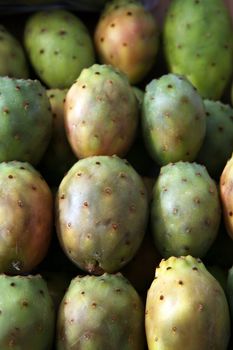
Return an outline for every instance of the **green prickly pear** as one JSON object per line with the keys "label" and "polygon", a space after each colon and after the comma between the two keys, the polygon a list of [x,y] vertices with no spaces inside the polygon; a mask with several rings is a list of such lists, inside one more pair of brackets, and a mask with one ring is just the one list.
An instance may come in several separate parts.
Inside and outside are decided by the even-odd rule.
{"label": "green prickly pear", "polygon": [[0,77],[0,137],[1,141],[0,146],[0,162],[7,161],[11,161],[15,160],[28,162],[34,165],[38,164],[44,153],[50,140],[52,128],[52,117],[50,103],[46,94],[46,90],[38,80],[12,79],[8,77]]}
{"label": "green prickly pear", "polygon": [[107,4],[100,17],[95,29],[94,38],[96,49],[102,63],[110,64],[117,67],[127,75],[132,84],[140,82],[147,74],[155,63],[159,44],[159,30],[154,16],[137,0],[113,0]]}
{"label": "green prickly pear", "polygon": [[28,66],[25,54],[23,48],[20,43],[4,26],[0,25],[0,76],[6,76],[18,78],[24,78],[24,79],[28,78],[29,74],[28,70]]}
{"label": "green prickly pear", "polygon": [[163,165],[181,160],[186,161],[193,161],[201,147],[205,136],[206,128],[206,120],[204,107],[202,99],[189,81],[181,76],[173,74],[167,74],[158,79],[154,79],[147,85],[142,108],[142,125],[145,144],[151,156],[158,164]]}
{"label": "green prickly pear", "polygon": [[16,276],[8,276],[1,273],[0,278],[0,346],[1,350],[9,350],[13,349],[22,350],[30,349],[41,350],[50,350],[52,347],[52,343],[54,334],[55,318],[55,313],[51,297],[50,297],[46,283],[40,275]]}
{"label": "green prickly pear", "polygon": [[128,151],[134,140],[137,129],[139,109],[139,104],[126,76],[113,66],[96,64],[83,70],[79,77],[69,90],[66,97],[65,108],[65,122],[67,133],[67,137],[74,152],[78,158],[84,158],[89,156],[102,155],[117,155],[123,157]]}
{"label": "green prickly pear", "polygon": [[120,273],[114,274],[108,274],[106,273],[101,276],[78,276],[72,280],[70,285],[64,297],[59,309],[57,325],[57,350],[85,349],[92,350],[101,350],[105,349],[112,350],[143,350],[145,341],[144,330],[144,309],[142,301],[133,286]]}
{"label": "green prickly pear", "polygon": [[176,162],[162,167],[153,189],[153,196],[151,208],[151,222],[153,235],[156,246],[163,257],[186,255],[190,254],[196,257],[203,257],[206,253],[216,238],[220,223],[221,213],[221,209],[217,186],[213,179],[209,175],[205,167],[196,163],[180,162]]}
{"label": "green prickly pear", "polygon": [[95,62],[93,43],[89,32],[84,23],[75,15],[68,11],[59,9],[37,12],[29,17],[25,25],[24,40],[26,51],[33,67],[40,78],[50,88],[69,88],[77,78],[83,68],[90,66]]}
{"label": "green prickly pear", "polygon": [[233,108],[229,105],[223,103],[219,101],[208,100],[204,100],[204,104],[206,113],[206,117],[207,125],[205,138],[200,150],[196,158],[196,162],[205,165],[208,171],[211,176],[218,180],[228,159],[230,158],[232,152],[233,146]]}
{"label": "green prickly pear", "polygon": [[60,243],[68,257],[83,270],[95,274],[110,273],[118,271],[130,261],[136,253],[143,239],[147,225],[148,211],[148,198],[145,186],[140,176],[128,162],[116,156],[96,156],[85,158],[76,162],[63,179],[59,187],[56,200],[56,226]]}
{"label": "green prickly pear", "polygon": [[155,278],[150,287],[147,294],[145,323],[148,346],[149,350],[179,350],[183,349],[194,350],[206,349],[222,350],[226,350],[229,342],[230,334],[230,320],[229,309],[225,294],[222,288],[216,279],[209,273],[200,259],[196,259],[191,256],[182,256],[180,257],[170,257],[166,260],[162,260],[158,268],[156,269]]}
{"label": "green prickly pear", "polygon": [[210,99],[220,99],[231,77],[233,65],[232,66],[233,52],[233,35],[231,19],[223,0],[173,0],[170,5],[165,20],[163,32],[163,39],[165,58],[168,64],[168,67],[171,72],[185,75],[190,82],[196,87],[203,98]]}

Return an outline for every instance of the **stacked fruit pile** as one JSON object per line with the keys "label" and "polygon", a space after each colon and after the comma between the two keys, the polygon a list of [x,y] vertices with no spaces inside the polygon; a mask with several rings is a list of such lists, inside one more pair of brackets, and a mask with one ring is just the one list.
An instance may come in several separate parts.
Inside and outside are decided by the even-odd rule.
{"label": "stacked fruit pile", "polygon": [[[231,90],[233,66],[233,33],[230,15],[222,0],[173,0],[168,9],[163,27],[159,27],[154,16],[137,0],[110,0],[100,12],[90,14],[59,9],[28,13],[20,18],[0,18],[0,292],[0,349],[41,350],[49,349],[68,350],[80,349],[105,350],[117,349],[134,350],[221,350],[232,349],[231,343],[233,308],[233,160],[233,114]],[[11,30],[17,23],[21,30]]]}

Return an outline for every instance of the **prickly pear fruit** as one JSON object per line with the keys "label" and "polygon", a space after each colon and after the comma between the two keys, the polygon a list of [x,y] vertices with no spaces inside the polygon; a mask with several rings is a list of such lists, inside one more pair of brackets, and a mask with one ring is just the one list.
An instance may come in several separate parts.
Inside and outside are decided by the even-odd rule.
{"label": "prickly pear fruit", "polygon": [[48,350],[51,349],[54,334],[55,316],[54,307],[45,282],[40,275],[16,276],[7,276],[3,274],[0,277],[0,288],[1,292],[0,297],[0,330],[0,348],[3,350],[14,349],[21,350],[32,349],[39,350],[44,349]]}
{"label": "prickly pear fruit", "polygon": [[102,63],[110,64],[117,67],[128,76],[130,83],[134,84],[140,82],[147,74],[154,65],[158,49],[159,33],[155,17],[148,11],[144,7],[138,0],[113,0],[107,4],[96,26],[94,37],[95,45],[98,54]]}
{"label": "prickly pear fruit", "polygon": [[40,168],[43,175],[45,176],[46,180],[53,184],[59,184],[65,174],[70,168],[77,160],[68,142],[65,130],[64,117],[64,108],[65,98],[68,90],[54,89],[50,89],[46,91],[50,101],[53,119],[52,134],[50,142],[40,164]]}
{"label": "prickly pear fruit", "polygon": [[218,282],[207,270],[205,266],[200,259],[196,259],[190,256],[172,257],[166,260],[162,260],[159,266],[156,270],[155,277],[147,294],[145,323],[148,346],[149,350],[178,350],[183,349],[196,350],[205,349],[226,350],[229,342],[230,334],[230,324],[229,309],[225,294],[222,288]]}
{"label": "prickly pear fruit", "polygon": [[195,163],[182,162],[178,162],[173,164],[169,164],[161,168],[160,174],[153,188],[153,197],[151,209],[151,223],[155,244],[162,256],[167,257],[173,255],[177,256],[190,254],[197,257],[202,257],[205,255],[217,236],[220,222],[221,212],[218,191],[216,184],[209,175],[205,167]]}
{"label": "prickly pear fruit", "polygon": [[201,148],[197,156],[196,161],[201,164],[205,165],[210,175],[218,180],[228,159],[230,158],[233,148],[233,108],[228,105],[218,101],[204,100],[205,111],[206,111],[207,126],[205,138]]}
{"label": "prickly pear fruit", "polygon": [[28,66],[23,48],[19,42],[4,26],[0,25],[0,76],[6,76],[18,78],[28,78],[29,74],[28,70]]}
{"label": "prickly pear fruit", "polygon": [[12,79],[8,77],[0,77],[0,137],[1,141],[0,148],[0,162],[13,160],[24,161],[36,165],[42,157],[50,140],[52,127],[52,117],[50,105],[45,89],[38,80]]}
{"label": "prickly pear fruit", "polygon": [[60,242],[65,252],[70,259],[83,270],[95,274],[110,273],[118,271],[131,260],[136,253],[143,239],[147,223],[148,211],[148,200],[145,186],[141,178],[129,163],[122,159],[115,156],[95,156],[80,160],[71,168],[62,181],[57,194],[56,207],[56,225]]}
{"label": "prickly pear fruit", "polygon": [[201,98],[189,81],[183,77],[173,74],[167,74],[158,79],[154,79],[147,85],[142,108],[142,124],[145,143],[152,158],[162,166],[170,162],[176,162],[181,160],[186,161],[193,161],[195,158],[203,142],[206,130],[206,120],[204,106]]}
{"label": "prickly pear fruit", "polygon": [[66,97],[65,108],[65,121],[67,132],[67,137],[74,152],[78,158],[83,158],[96,155],[117,155],[123,157],[129,149],[134,139],[137,130],[139,109],[139,104],[126,76],[117,69],[109,65],[102,65],[96,64],[83,70],[79,77],[69,90]]}
{"label": "prickly pear fruit", "polygon": [[233,198],[232,194],[233,186],[232,188],[233,176],[233,154],[230,159],[227,162],[224,168],[220,178],[220,193],[223,212],[224,221],[226,229],[230,237],[233,239]]}
{"label": "prickly pear fruit", "polygon": [[39,173],[29,164],[24,162],[13,161],[8,163],[0,163],[0,249],[1,253],[0,258],[0,273],[19,274],[28,273],[40,263],[46,255],[50,241],[52,224],[52,213],[53,209],[52,202],[52,195],[48,186]]}
{"label": "prickly pear fruit", "polygon": [[66,10],[55,9],[50,11],[43,12],[38,12],[30,16],[25,26],[24,39],[25,47],[29,58],[33,67],[40,78],[49,88],[69,88],[78,77],[82,69],[91,65],[95,62],[93,43],[89,33],[85,25],[78,17]]}
{"label": "prickly pear fruit", "polygon": [[106,273],[101,276],[78,276],[72,280],[70,285],[64,297],[59,309],[57,325],[57,350],[82,349],[87,349],[104,350],[102,349],[115,350],[119,349],[126,350],[144,350],[144,308],[141,299],[131,284],[120,273],[114,274],[108,274]]}
{"label": "prickly pear fruit", "polygon": [[163,34],[164,51],[168,66],[171,72],[185,75],[190,82],[196,87],[203,98],[210,99],[220,99],[226,86],[231,76],[233,65],[232,66],[233,46],[233,35],[231,19],[223,0],[174,0],[171,3],[166,16],[164,25]]}

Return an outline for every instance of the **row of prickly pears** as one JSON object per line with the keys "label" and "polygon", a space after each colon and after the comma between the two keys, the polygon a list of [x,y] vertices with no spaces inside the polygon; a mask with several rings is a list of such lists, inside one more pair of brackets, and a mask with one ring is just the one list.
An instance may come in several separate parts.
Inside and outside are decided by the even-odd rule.
{"label": "row of prickly pears", "polygon": [[[117,349],[134,350],[226,350],[232,348],[231,342],[233,309],[233,203],[232,199],[233,165],[233,114],[231,91],[233,52],[233,33],[230,16],[222,0],[172,0],[167,11],[164,24],[161,28],[153,15],[137,0],[109,0],[101,13],[79,13],[65,9],[55,9],[27,14],[20,18],[0,17],[0,267],[0,349],[41,350]],[[19,21],[19,33],[13,27]]]}

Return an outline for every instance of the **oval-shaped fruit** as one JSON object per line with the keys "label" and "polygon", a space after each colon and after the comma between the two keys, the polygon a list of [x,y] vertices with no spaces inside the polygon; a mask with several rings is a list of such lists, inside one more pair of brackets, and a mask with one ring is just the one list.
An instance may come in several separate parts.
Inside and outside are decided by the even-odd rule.
{"label": "oval-shaped fruit", "polygon": [[101,276],[78,276],[72,280],[60,306],[58,314],[57,329],[57,350],[85,349],[112,350],[120,349],[125,350],[143,350],[145,345],[144,326],[144,309],[142,301],[133,286],[120,273],[114,274],[108,274],[106,273]]}
{"label": "oval-shaped fruit", "polygon": [[227,350],[229,341],[231,329],[229,309],[225,294],[219,283],[208,271],[200,259],[196,259],[191,256],[182,256],[177,258],[173,257],[161,261],[159,268],[156,269],[155,278],[150,287],[147,294],[145,323],[148,346],[148,350],[173,350],[177,349],[198,350],[210,349],[219,350]]}
{"label": "oval-shaped fruit", "polygon": [[41,176],[29,163],[13,161],[8,163],[0,163],[0,272],[12,274],[20,274],[27,273],[34,269],[45,257],[50,243],[51,236],[53,205],[52,194],[47,184]]}
{"label": "oval-shaped fruit", "polygon": [[117,156],[94,156],[80,160],[71,168],[62,181],[57,194],[56,207],[56,225],[60,242],[66,254],[74,263],[87,272],[95,274],[110,273],[118,271],[131,260],[136,253],[144,237],[148,215],[148,200],[145,186],[141,178],[129,163]]}

